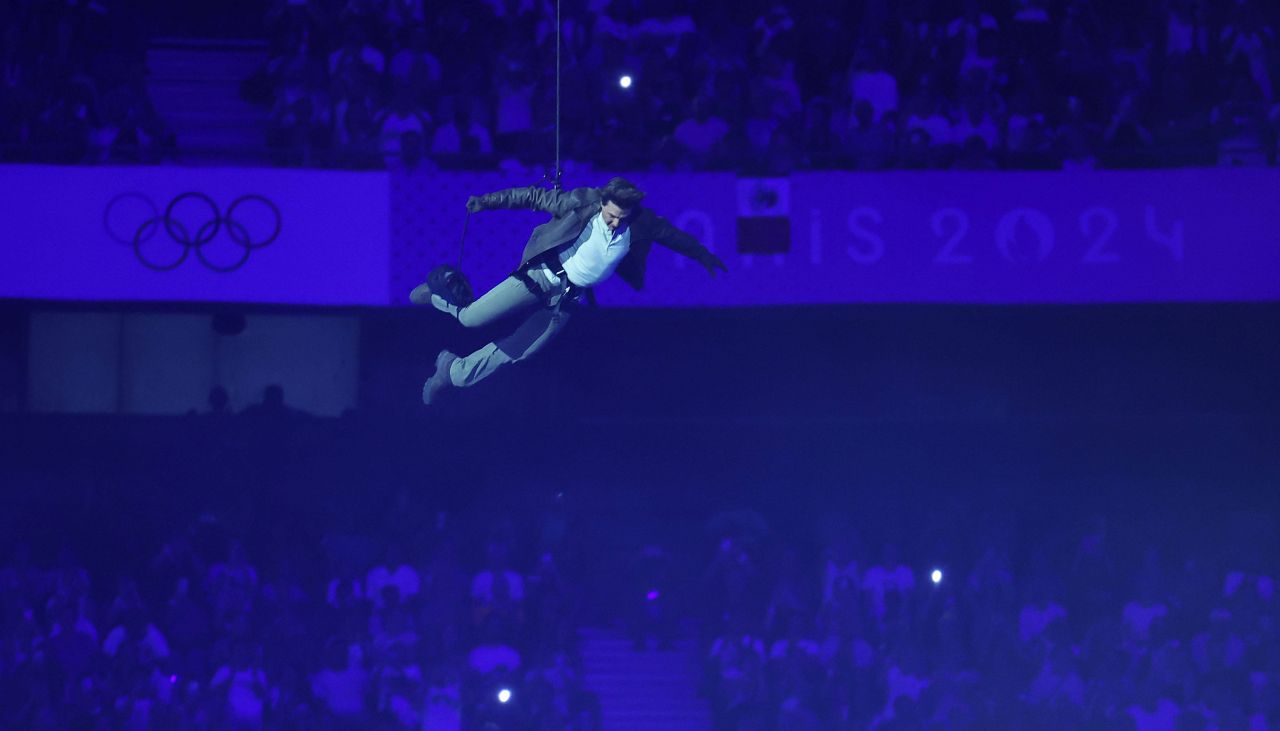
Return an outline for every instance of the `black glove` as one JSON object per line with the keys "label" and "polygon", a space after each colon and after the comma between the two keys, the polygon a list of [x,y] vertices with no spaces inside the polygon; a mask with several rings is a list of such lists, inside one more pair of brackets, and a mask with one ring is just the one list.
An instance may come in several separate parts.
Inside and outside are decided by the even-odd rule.
{"label": "black glove", "polygon": [[433,294],[440,295],[448,304],[458,307],[467,307],[474,301],[474,295],[468,280],[464,274],[455,267],[448,265],[441,265],[432,270],[428,275],[427,284]]}
{"label": "black glove", "polygon": [[706,251],[698,260],[713,278],[718,272],[728,273],[727,267],[721,259],[709,251]]}
{"label": "black glove", "polygon": [[482,205],[481,198],[477,196],[470,196],[466,203],[467,211],[473,213],[484,210],[484,206]]}

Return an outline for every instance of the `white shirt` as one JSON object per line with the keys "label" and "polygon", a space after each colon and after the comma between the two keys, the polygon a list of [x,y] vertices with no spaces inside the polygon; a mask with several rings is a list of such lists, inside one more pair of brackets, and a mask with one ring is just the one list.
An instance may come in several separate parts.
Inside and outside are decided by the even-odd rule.
{"label": "white shirt", "polygon": [[602,282],[613,274],[621,260],[628,253],[630,244],[630,227],[623,225],[619,231],[611,231],[604,222],[602,213],[597,213],[583,230],[574,244],[560,253],[559,258],[566,274],[573,283],[582,287],[592,287]]}
{"label": "white shirt", "polygon": [[1149,712],[1143,707],[1136,705],[1132,706],[1127,710],[1138,731],[1163,731],[1167,729],[1173,729],[1180,710],[1177,704],[1166,698],[1160,698],[1156,703],[1155,709]]}
{"label": "white shirt", "polygon": [[370,570],[366,580],[367,596],[376,606],[380,607],[384,606],[383,589],[388,586],[394,586],[398,588],[401,602],[407,601],[420,591],[420,579],[417,573],[412,567],[402,564],[392,569],[386,566],[377,566]]}
{"label": "white shirt", "polygon": [[883,115],[898,108],[899,97],[896,79],[886,71],[876,70],[856,72],[851,79],[851,89],[853,101],[865,100],[870,103],[874,111],[875,120],[879,120]]}
{"label": "white shirt", "polygon": [[230,685],[227,697],[232,717],[237,720],[246,721],[261,721],[264,709],[264,700],[259,694],[266,692],[266,677],[264,671],[259,668],[234,670],[226,665],[218,669],[210,683],[213,688],[229,681]]}
{"label": "white shirt", "polygon": [[1123,608],[1122,616],[1125,623],[1129,628],[1136,639],[1145,641],[1149,639],[1151,626],[1153,622],[1166,616],[1168,611],[1165,605],[1158,603],[1148,604],[1136,601],[1128,602]]}
{"label": "white shirt", "polygon": [[323,701],[327,708],[334,714],[345,716],[357,715],[365,711],[365,693],[368,682],[368,675],[364,670],[357,666],[339,670],[323,669],[312,678],[312,689],[314,694]]}
{"label": "white shirt", "polygon": [[[170,650],[163,636],[152,624],[147,624],[141,644],[150,654],[152,659],[161,659],[169,657]],[[109,632],[103,643],[103,651],[109,656],[114,657],[126,638],[126,631],[123,626],[118,626]]]}
{"label": "white shirt", "polygon": [[862,583],[862,588],[870,594],[873,611],[877,617],[884,617],[886,610],[885,595],[890,592],[906,594],[915,588],[915,579],[910,569],[904,565],[895,566],[872,566],[865,574]]}
{"label": "white shirt", "polygon": [[1057,604],[1049,602],[1043,608],[1032,605],[1025,606],[1021,611],[1019,619],[1019,632],[1022,642],[1029,642],[1043,633],[1050,625],[1059,620],[1067,617],[1066,609]]}
{"label": "white shirt", "polygon": [[[493,571],[485,570],[480,572],[474,577],[471,587],[471,598],[488,603],[494,601],[494,583],[496,578]],[[509,599],[518,602],[523,600],[524,594],[523,578],[513,571],[505,570],[500,572],[507,585]]]}
{"label": "white shirt", "polygon": [[468,666],[477,672],[483,674],[487,674],[499,669],[505,669],[509,671],[518,670],[521,664],[521,659],[517,650],[505,645],[491,645],[485,644],[475,648],[468,654]]}

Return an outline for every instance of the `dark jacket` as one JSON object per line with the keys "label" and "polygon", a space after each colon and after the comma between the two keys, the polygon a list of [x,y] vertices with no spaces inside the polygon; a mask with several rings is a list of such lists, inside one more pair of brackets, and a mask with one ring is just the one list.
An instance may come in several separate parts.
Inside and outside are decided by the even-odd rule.
{"label": "dark jacket", "polygon": [[[575,241],[592,218],[601,211],[601,194],[598,188],[578,188],[568,191],[531,187],[503,190],[479,196],[481,209],[531,209],[545,211],[553,215],[553,219],[535,227],[522,253],[521,268],[540,255]],[[666,219],[643,207],[638,207],[626,221],[631,233],[629,252],[619,264],[616,273],[637,291],[643,287],[645,274],[645,260],[654,242],[708,266],[708,259],[719,261],[692,236],[674,226]]]}

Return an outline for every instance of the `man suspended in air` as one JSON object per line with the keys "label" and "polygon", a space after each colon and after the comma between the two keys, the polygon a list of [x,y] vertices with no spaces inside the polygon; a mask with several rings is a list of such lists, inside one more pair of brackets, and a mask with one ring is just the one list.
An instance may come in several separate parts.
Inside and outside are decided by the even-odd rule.
{"label": "man suspended in air", "polygon": [[423,402],[429,405],[450,388],[472,386],[507,365],[524,360],[543,348],[566,325],[572,311],[592,288],[608,279],[615,271],[636,290],[643,286],[646,258],[654,241],[703,265],[711,275],[727,269],[722,261],[694,238],[640,204],[646,194],[624,178],[614,178],[601,188],[584,187],[566,191],[533,187],[508,189],[469,198],[466,205],[470,213],[493,209],[534,209],[552,213],[552,219],[536,227],[523,251],[521,263],[514,273],[473,302],[469,285],[459,270],[446,266],[439,267],[409,295],[414,304],[430,304],[469,328],[486,326],[508,316],[521,315],[525,318],[510,335],[490,342],[469,355],[459,356],[445,349],[436,358],[434,373],[423,386]]}

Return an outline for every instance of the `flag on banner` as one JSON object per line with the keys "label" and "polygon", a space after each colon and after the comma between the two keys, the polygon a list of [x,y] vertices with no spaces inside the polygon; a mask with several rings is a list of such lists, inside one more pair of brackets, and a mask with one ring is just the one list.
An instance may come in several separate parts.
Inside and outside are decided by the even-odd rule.
{"label": "flag on banner", "polygon": [[752,179],[739,179],[737,184],[738,202],[737,233],[737,247],[740,254],[777,254],[789,252],[791,246],[790,213],[790,180],[785,178],[756,178]]}

